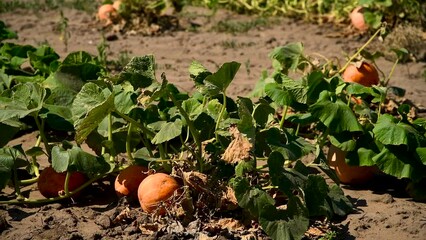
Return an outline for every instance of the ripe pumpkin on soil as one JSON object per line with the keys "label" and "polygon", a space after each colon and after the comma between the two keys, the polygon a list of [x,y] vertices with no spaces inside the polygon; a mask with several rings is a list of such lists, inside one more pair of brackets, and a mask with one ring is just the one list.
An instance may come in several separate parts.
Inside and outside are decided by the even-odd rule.
{"label": "ripe pumpkin on soil", "polygon": [[99,20],[109,22],[114,18],[117,16],[117,11],[112,4],[105,4],[101,6],[100,6],[98,10],[98,15],[97,15]]}
{"label": "ripe pumpkin on soil", "polygon": [[117,0],[115,1],[114,1],[112,5],[113,5],[114,9],[117,9],[115,10],[119,11],[122,4],[122,1],[118,0]]}
{"label": "ripe pumpkin on soil", "polygon": [[125,169],[120,172],[116,177],[114,186],[116,192],[119,197],[128,196],[130,196],[137,200],[137,196],[138,188],[140,184],[147,176],[148,167],[137,165],[131,165]]}
{"label": "ripe pumpkin on soil", "polygon": [[[39,191],[44,197],[49,198],[59,197],[59,192],[64,191],[64,188],[66,176],[66,172],[58,173],[53,168],[49,166],[44,169],[41,173],[37,182]],[[87,177],[83,173],[79,172],[72,172],[69,180],[68,187],[69,191],[73,191],[82,185],[87,181]],[[75,198],[81,193],[79,192],[74,195]]]}
{"label": "ripe pumpkin on soil", "polygon": [[[156,212],[161,215],[165,214],[166,211],[162,203],[166,205],[166,206],[171,204],[169,200],[173,195],[180,187],[179,183],[175,179],[175,178],[167,174],[163,173],[156,173],[146,177],[139,186],[138,191],[138,198],[141,206],[144,211],[150,213]],[[159,209],[157,208],[162,207]]]}
{"label": "ripe pumpkin on soil", "polygon": [[380,170],[375,166],[352,166],[347,164],[345,160],[346,156],[346,152],[332,145],[330,146],[327,158],[330,167],[335,170],[337,176],[342,183],[351,185],[364,184],[371,180]]}
{"label": "ripe pumpkin on soil", "polygon": [[353,26],[358,30],[362,32],[364,32],[368,30],[368,26],[365,21],[364,16],[364,15],[362,12],[363,8],[361,6],[357,6],[349,15],[349,17]]}
{"label": "ripe pumpkin on soil", "polygon": [[378,72],[375,67],[371,64],[363,61],[359,67],[356,67],[358,66],[352,64],[348,66],[345,70],[342,75],[343,80],[346,82],[354,82],[368,87],[379,84],[379,77]]}

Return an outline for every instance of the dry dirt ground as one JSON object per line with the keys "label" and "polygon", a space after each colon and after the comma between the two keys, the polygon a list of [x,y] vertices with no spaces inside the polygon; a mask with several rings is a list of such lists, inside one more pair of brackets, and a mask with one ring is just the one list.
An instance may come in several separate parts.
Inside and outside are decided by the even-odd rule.
{"label": "dry dirt ground", "polygon": [[[220,10],[211,18],[208,11],[187,7],[182,15],[182,24],[186,29],[168,32],[155,36],[144,36],[137,34],[105,33],[109,39],[108,58],[117,59],[126,52],[130,57],[154,53],[158,67],[158,73],[165,72],[169,80],[185,91],[192,91],[192,84],[189,79],[188,67],[193,60],[197,60],[213,71],[224,62],[235,61],[243,64],[229,90],[230,96],[244,96],[253,89],[263,70],[271,70],[271,63],[268,54],[274,47],[298,40],[304,44],[307,54],[321,54],[328,58],[339,58],[343,64],[344,58],[365,42],[366,38],[355,34],[347,35],[348,29],[335,28],[328,25],[319,26],[288,19],[277,19],[264,25],[253,28],[247,32],[234,34],[212,31],[219,21],[255,21],[251,18]],[[0,231],[7,225],[9,226],[0,233],[0,239],[144,239],[136,221],[125,224],[115,224],[111,221],[125,208],[118,200],[111,188],[96,185],[86,193],[84,204],[52,204],[41,206],[12,206],[0,205]],[[426,204],[414,202],[404,194],[402,182],[391,178],[381,177],[373,184],[354,189],[348,186],[343,186],[344,192],[355,204],[357,212],[335,222],[338,239],[426,239]],[[69,43],[66,50],[56,30],[60,17],[59,11],[34,12],[22,9],[11,13],[0,14],[0,18],[19,34],[19,43],[36,45],[47,41],[62,56],[71,51],[84,50],[97,55],[96,46],[100,43],[102,34],[101,27],[94,17],[86,13],[68,9],[63,12],[69,20]],[[211,227],[213,232],[199,232],[197,226],[188,227],[185,234],[177,224],[163,228],[162,233],[169,232],[176,234],[166,235],[153,234],[147,239],[239,239],[263,235],[255,230],[242,232],[237,224],[220,222],[222,229],[217,230],[218,225]],[[425,68],[425,62],[410,63],[398,65],[391,80],[391,84],[406,89],[406,97],[420,106],[426,106],[426,82],[422,74]],[[379,59],[378,64],[385,73],[389,73],[393,62]],[[36,133],[14,141],[30,144]],[[133,209],[133,219],[137,218],[138,209],[136,205]],[[27,191],[35,192],[35,186],[30,186]]]}

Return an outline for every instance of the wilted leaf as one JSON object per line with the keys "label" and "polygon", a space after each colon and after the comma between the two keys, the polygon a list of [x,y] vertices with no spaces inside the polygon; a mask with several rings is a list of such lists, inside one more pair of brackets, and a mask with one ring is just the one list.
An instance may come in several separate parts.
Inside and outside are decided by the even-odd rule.
{"label": "wilted leaf", "polygon": [[239,162],[251,160],[250,159],[253,145],[251,143],[248,138],[241,133],[239,132],[237,128],[231,128],[230,131],[234,139],[231,142],[226,149],[222,157],[223,160],[231,164],[239,163]]}

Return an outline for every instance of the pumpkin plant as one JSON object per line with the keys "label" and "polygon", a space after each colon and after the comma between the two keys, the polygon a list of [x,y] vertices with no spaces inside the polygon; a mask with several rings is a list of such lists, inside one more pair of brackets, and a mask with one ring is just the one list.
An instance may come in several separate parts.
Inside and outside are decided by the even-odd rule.
{"label": "pumpkin plant", "polygon": [[[356,165],[376,165],[384,172],[398,177],[411,179],[415,183],[424,179],[425,125],[422,119],[411,119],[405,106],[400,105],[399,116],[382,113],[382,105],[386,100],[386,93],[398,88],[378,86],[367,87],[357,84],[343,82],[340,70],[328,62],[322,65],[314,64],[310,57],[305,55],[302,43],[292,43],[275,49],[270,55],[275,70],[258,84],[259,98],[255,101],[246,97],[230,98],[226,93],[241,64],[236,62],[225,62],[214,72],[195,61],[189,65],[189,76],[195,86],[194,93],[182,92],[163,74],[157,79],[154,55],[135,57],[117,75],[111,75],[99,59],[84,52],[72,52],[61,62],[53,49],[3,43],[0,47],[1,63],[0,123],[8,134],[3,146],[26,126],[35,126],[41,137],[34,148],[25,150],[20,146],[7,146],[0,149],[0,188],[13,184],[16,198],[10,197],[0,204],[46,203],[70,198],[96,181],[138,165],[165,177],[166,187],[150,181],[149,187],[144,186],[154,175],[145,178],[138,187],[141,207],[148,211],[161,214],[178,204],[169,204],[172,196],[181,194],[189,207],[185,213],[190,217],[200,217],[209,208],[219,212],[227,208],[220,202],[223,191],[231,189],[239,206],[244,209],[249,217],[259,222],[263,230],[274,239],[290,238],[301,239],[309,226],[310,218],[344,216],[353,211],[351,203],[340,188],[333,170],[329,167],[323,148],[330,143],[348,152],[347,161]],[[39,158],[44,154],[55,172],[65,174],[65,184],[59,195],[44,199],[32,199],[21,194],[19,186],[39,180]],[[82,172],[88,179],[75,189],[69,185],[74,172]],[[67,132],[66,137],[54,142],[47,133]],[[400,160],[398,153],[407,149],[413,158]],[[288,72],[302,70],[301,79],[291,79]],[[17,171],[27,169],[32,179],[23,179]],[[352,95],[364,99],[362,104],[356,106],[351,100]],[[319,171],[328,175],[337,182],[329,185]],[[29,60],[33,71],[22,70],[22,64]],[[90,148],[90,152],[83,150],[83,143]],[[364,145],[367,141],[375,144]]]}

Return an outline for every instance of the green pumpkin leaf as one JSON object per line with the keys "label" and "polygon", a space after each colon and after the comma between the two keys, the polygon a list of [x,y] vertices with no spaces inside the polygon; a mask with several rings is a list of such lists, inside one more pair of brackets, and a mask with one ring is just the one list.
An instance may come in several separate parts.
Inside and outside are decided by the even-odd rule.
{"label": "green pumpkin leaf", "polygon": [[246,178],[236,177],[230,181],[230,184],[235,191],[235,195],[238,201],[239,206],[249,211],[251,215],[257,218],[262,212],[265,206],[269,205],[273,207],[275,203],[274,199],[261,189],[255,188],[251,186]]}
{"label": "green pumpkin leaf", "polygon": [[17,150],[16,150],[12,148],[6,147],[0,149],[0,190],[4,189],[6,187],[12,176],[13,169],[14,163],[14,157],[12,154],[16,155],[18,154]]}
{"label": "green pumpkin leaf", "polygon": [[15,86],[9,91],[3,92],[0,96],[0,122],[4,122],[11,119],[16,118],[22,118],[26,116],[31,114],[35,114],[41,110],[44,100],[46,96],[46,90],[36,83],[25,83],[23,84],[19,84]]}
{"label": "green pumpkin leaf", "polygon": [[182,122],[179,118],[173,122],[168,122],[162,125],[160,130],[159,131],[154,137],[151,142],[154,144],[160,144],[164,142],[166,142],[172,139],[181,135],[182,133]]}
{"label": "green pumpkin leaf", "polygon": [[416,147],[416,152],[420,160],[423,164],[424,165],[426,165],[426,147],[418,147],[417,149]]}
{"label": "green pumpkin leaf", "polygon": [[99,174],[105,173],[110,170],[110,166],[105,160],[104,158],[94,156],[84,151],[80,148],[76,146],[72,146],[72,148],[66,149],[62,147],[56,146],[52,148],[52,166],[56,172],[75,171],[83,172],[90,177],[93,177]]}
{"label": "green pumpkin leaf", "polygon": [[227,88],[234,78],[241,64],[236,62],[227,62],[229,63],[224,63],[217,71],[211,75],[208,75],[204,80],[204,84],[207,91],[210,96],[214,96],[221,93],[225,93],[225,92]]}
{"label": "green pumpkin leaf", "polygon": [[353,204],[351,202],[344,194],[343,190],[336,184],[331,184],[333,185],[329,186],[329,190],[328,195],[330,204],[334,214],[335,214],[339,216],[345,216],[348,214],[353,212],[354,210]]}
{"label": "green pumpkin leaf", "polygon": [[378,120],[373,129],[373,133],[375,134],[375,138],[382,143],[386,145],[406,145],[410,147],[414,147],[419,146],[421,139],[425,139],[417,131],[417,130],[410,125],[400,121],[391,115],[387,114],[383,114]]}
{"label": "green pumpkin leaf", "polygon": [[323,177],[319,175],[308,175],[306,186],[303,189],[305,196],[306,205],[309,212],[309,216],[313,217],[318,216],[328,216],[331,211],[331,208],[327,201],[326,197],[327,197],[329,191],[328,186]]}
{"label": "green pumpkin leaf", "polygon": [[274,206],[268,205],[265,206],[259,219],[260,224],[269,237],[273,239],[302,239],[305,233],[309,226],[309,219],[306,213],[307,212],[305,208],[298,198],[292,197],[287,205],[288,209],[297,209],[292,211],[299,213],[297,214],[292,214],[288,211],[275,208]]}
{"label": "green pumpkin leaf", "polygon": [[253,112],[253,118],[257,125],[263,128],[265,128],[265,127],[269,120],[273,115],[275,113],[275,109],[269,105],[266,101],[261,99],[258,104],[255,105]]}
{"label": "green pumpkin leaf", "polygon": [[415,154],[409,153],[404,151],[405,147],[403,146],[387,146],[382,149],[380,153],[373,157],[373,160],[382,172],[394,176],[398,178],[406,178],[411,179],[415,181],[420,179],[426,176],[426,168],[424,164],[420,160],[416,158]]}
{"label": "green pumpkin leaf", "polygon": [[135,90],[139,88],[145,88],[156,82],[155,69],[155,59],[153,55],[147,55],[140,57],[133,57],[128,64],[124,67],[123,71],[119,74],[117,83],[120,83],[128,80]]}
{"label": "green pumpkin leaf", "polygon": [[310,110],[313,116],[317,118],[326,126],[333,132],[338,133],[342,132],[347,131],[351,132],[362,131],[362,127],[358,122],[356,117],[352,110],[346,104],[340,100],[335,101],[337,102],[332,102],[328,100],[322,100],[310,106]]}
{"label": "green pumpkin leaf", "polygon": [[103,89],[98,86],[94,83],[86,83],[76,97],[74,101],[72,106],[72,110],[74,125],[76,129],[76,134],[75,139],[78,143],[82,143],[92,131],[98,127],[98,126],[106,116],[114,110],[114,96],[108,88]]}
{"label": "green pumpkin leaf", "polygon": [[287,89],[284,85],[276,83],[269,83],[265,85],[265,92],[267,96],[271,98],[274,102],[281,106],[288,106],[292,104],[294,98],[291,92],[287,90]]}
{"label": "green pumpkin leaf", "polygon": [[285,75],[289,70],[296,70],[300,68],[302,68],[307,64],[303,62],[305,58],[303,54],[304,48],[301,42],[296,42],[294,43],[290,43],[284,46],[278,47],[275,48],[269,55],[270,58],[277,61],[281,66],[284,71]]}

